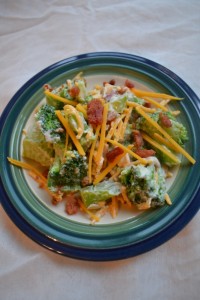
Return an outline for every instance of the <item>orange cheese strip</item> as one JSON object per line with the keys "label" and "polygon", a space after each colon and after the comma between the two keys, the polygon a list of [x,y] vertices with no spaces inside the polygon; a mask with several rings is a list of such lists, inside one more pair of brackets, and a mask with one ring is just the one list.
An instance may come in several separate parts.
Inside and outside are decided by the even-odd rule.
{"label": "orange cheese strip", "polygon": [[128,153],[135,158],[140,161],[140,163],[144,164],[144,165],[148,162],[143,158],[142,158],[138,155],[132,151],[128,148],[121,144],[116,141],[109,139],[105,138],[107,139],[105,139],[107,143],[108,142],[114,145],[114,146],[118,146],[120,148],[124,151]]}
{"label": "orange cheese strip", "polygon": [[141,106],[136,108],[136,111],[141,115],[152,125],[164,136],[168,139],[171,144],[175,147],[177,152],[181,153],[183,155],[193,164],[195,164],[195,159],[190,156],[178,143],[174,141],[171,137],[165,130],[160,127],[158,123],[153,120],[150,116],[143,111]]}
{"label": "orange cheese strip", "polygon": [[67,132],[72,140],[78,151],[80,155],[84,156],[85,154],[85,152],[75,134],[68,123],[67,119],[65,119],[61,112],[62,111],[56,110],[58,111],[55,111],[57,116],[65,128]]}
{"label": "orange cheese strip", "polygon": [[181,98],[170,95],[162,93],[158,93],[154,92],[145,91],[133,88],[131,90],[136,96],[141,97],[145,97],[160,98],[164,99],[179,100],[184,99],[182,98]]}
{"label": "orange cheese strip", "polygon": [[47,90],[43,93],[45,93],[45,95],[51,97],[55,100],[57,100],[66,104],[68,104],[76,106],[78,103],[78,102],[71,100],[65,98],[50,92]]}

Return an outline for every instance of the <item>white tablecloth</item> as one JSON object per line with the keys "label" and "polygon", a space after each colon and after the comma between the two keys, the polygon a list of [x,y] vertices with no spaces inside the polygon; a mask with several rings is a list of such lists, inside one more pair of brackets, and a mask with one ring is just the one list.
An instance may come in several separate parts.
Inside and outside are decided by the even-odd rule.
{"label": "white tablecloth", "polygon": [[[100,51],[112,51],[125,52],[142,56],[158,62],[173,71],[189,84],[196,94],[200,95],[200,0],[156,0],[126,1],[116,0],[87,1],[43,0],[28,1],[24,0],[0,0],[0,113],[14,94],[27,80],[44,68],[53,63],[68,57],[82,53]],[[60,256],[45,249],[28,238],[15,226],[0,205],[0,299],[38,299],[68,299],[72,300],[111,299],[132,299],[193,300],[200,299],[200,214],[196,215],[192,221],[179,233],[172,239],[156,249],[136,257],[114,262],[86,262]]]}

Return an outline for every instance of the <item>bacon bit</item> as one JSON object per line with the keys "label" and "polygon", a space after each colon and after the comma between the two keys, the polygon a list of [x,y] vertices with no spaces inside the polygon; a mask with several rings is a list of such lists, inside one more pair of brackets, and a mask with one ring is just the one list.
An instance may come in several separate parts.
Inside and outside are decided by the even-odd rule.
{"label": "bacon bit", "polygon": [[43,88],[45,89],[43,90],[47,90],[51,92],[53,89],[49,84],[44,84]]}
{"label": "bacon bit", "polygon": [[123,95],[127,90],[127,88],[125,87],[120,87],[120,89],[118,89],[118,94]]}
{"label": "bacon bit", "polygon": [[126,79],[125,82],[125,86],[129,88],[134,88],[134,85],[130,80]]}
{"label": "bacon bit", "polygon": [[143,140],[143,138],[141,132],[137,130],[133,130],[133,135],[135,143],[135,145],[137,149],[142,147],[144,143]]}
{"label": "bacon bit", "polygon": [[146,158],[150,156],[154,156],[155,155],[155,151],[151,149],[137,149],[135,152],[136,154],[143,158]]}
{"label": "bacon bit", "polygon": [[79,97],[78,96],[80,92],[80,90],[78,86],[73,86],[69,91],[70,96],[73,98]]}
{"label": "bacon bit", "polygon": [[110,86],[111,85],[115,85],[115,82],[117,82],[113,79],[109,81]]}
{"label": "bacon bit", "polygon": [[104,108],[102,103],[100,99],[94,99],[90,101],[87,106],[87,110],[88,122],[93,126],[102,125],[103,119],[103,112]]}
{"label": "bacon bit", "polygon": [[67,195],[66,198],[66,205],[65,209],[68,215],[73,215],[77,213],[79,208],[79,205],[77,197],[72,193],[71,193]]}
{"label": "bacon bit", "polygon": [[168,116],[163,114],[164,113],[160,113],[159,115],[159,119],[161,123],[161,125],[167,128],[173,127],[172,126],[172,125],[171,121]]}
{"label": "bacon bit", "polygon": [[122,148],[116,147],[115,148],[106,153],[106,157],[108,161],[109,162],[113,162],[117,156],[121,155],[121,154],[125,152],[121,149]]}
{"label": "bacon bit", "polygon": [[115,80],[113,79],[112,78],[109,82],[105,81],[103,82],[103,86],[107,85],[105,84],[115,85]]}
{"label": "bacon bit", "polygon": [[46,178],[48,177],[48,174],[49,170],[47,169],[43,171],[42,175]]}
{"label": "bacon bit", "polygon": [[152,107],[151,103],[147,102],[145,102],[144,105],[144,107],[151,108]]}
{"label": "bacon bit", "polygon": [[116,119],[117,115],[118,114],[114,111],[109,111],[107,117],[107,123],[110,123]]}

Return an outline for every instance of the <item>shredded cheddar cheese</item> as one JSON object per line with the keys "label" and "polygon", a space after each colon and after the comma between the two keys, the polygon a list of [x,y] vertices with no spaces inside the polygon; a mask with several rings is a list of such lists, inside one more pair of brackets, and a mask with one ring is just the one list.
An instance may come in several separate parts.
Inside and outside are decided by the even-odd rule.
{"label": "shredded cheddar cheese", "polygon": [[79,154],[84,156],[85,154],[85,152],[81,145],[79,141],[76,137],[72,129],[71,129],[69,124],[68,123],[67,119],[65,119],[61,112],[62,111],[56,110],[58,111],[55,111],[57,116],[65,128],[70,137],[71,138],[79,153]]}
{"label": "shredded cheddar cheese", "polygon": [[120,137],[120,140],[124,140],[124,136],[128,122],[130,118],[133,108],[134,107],[129,107],[127,114],[124,121]]}
{"label": "shredded cheddar cheese", "polygon": [[97,184],[105,178],[105,177],[117,164],[125,154],[126,153],[124,153],[120,155],[115,158],[113,162],[109,163],[109,164],[95,179],[93,183],[95,185]]}
{"label": "shredded cheddar cheese", "polygon": [[108,108],[108,104],[104,104],[103,117],[103,121],[101,129],[100,138],[99,146],[95,160],[97,164],[97,166],[100,162],[102,156],[105,140],[106,126],[107,118]]}
{"label": "shredded cheddar cheese", "polygon": [[176,116],[180,114],[180,111],[178,110],[176,111],[171,111],[171,114],[174,116]]}
{"label": "shredded cheddar cheese", "polygon": [[114,140],[108,139],[106,138],[105,140],[110,143],[114,145],[115,146],[117,146],[123,150],[128,153],[135,158],[140,161],[140,163],[144,164],[144,166],[147,162],[146,160],[142,158],[138,155],[132,151],[127,147],[119,143]]}
{"label": "shredded cheddar cheese", "polygon": [[115,119],[117,120],[115,120],[111,123],[111,127],[108,133],[107,134],[106,138],[111,139],[115,132],[120,122],[125,116],[125,114],[123,114],[119,117]]}
{"label": "shredded cheddar cheese", "polygon": [[175,142],[167,132],[160,127],[158,123],[157,123],[144,112],[141,107],[137,107],[136,110],[140,115],[141,115],[152,125],[164,136],[168,139],[171,144],[177,149],[177,152],[181,153],[183,155],[193,164],[195,163],[195,159],[190,156],[179,144]]}
{"label": "shredded cheddar cheese", "polygon": [[156,111],[156,109],[154,108],[149,108],[141,105],[141,104],[133,102],[127,101],[127,105],[134,108],[142,106],[143,110],[149,113],[155,113]]}
{"label": "shredded cheddar cheese", "polygon": [[171,149],[176,151],[176,147],[175,147],[166,139],[159,134],[158,133],[154,133],[154,136],[156,139],[157,140],[163,144],[164,145]]}
{"label": "shredded cheddar cheese", "polygon": [[76,106],[78,103],[75,101],[64,98],[48,91],[47,89],[44,93],[45,93],[45,95],[50,97],[54,99],[55,100],[62,102],[66,104],[68,104]]}
{"label": "shredded cheddar cheese", "polygon": [[9,158],[9,157],[7,158],[10,163],[14,165],[22,168],[25,169],[29,170],[33,172],[42,179],[42,180],[46,185],[46,181],[47,181],[45,177],[33,166],[25,162],[13,159],[14,158]]}
{"label": "shredded cheddar cheese", "polygon": [[92,163],[94,152],[94,148],[95,150],[96,143],[99,133],[101,127],[99,124],[96,129],[95,135],[95,139],[94,140],[91,147],[89,157],[88,167],[88,171],[89,183],[93,182],[92,181]]}
{"label": "shredded cheddar cheese", "polygon": [[144,101],[145,100],[157,107],[166,112],[167,110],[168,112],[168,110],[165,106],[158,102],[148,97],[144,97]]}
{"label": "shredded cheddar cheese", "polygon": [[170,198],[168,194],[166,192],[165,196],[165,200],[168,205],[172,205],[171,199]]}
{"label": "shredded cheddar cheese", "polygon": [[81,117],[79,113],[76,109],[76,108],[71,105],[65,105],[64,107],[64,111],[65,113],[70,115],[74,115],[75,118],[77,122],[78,128],[78,134],[76,136],[77,139],[80,139],[84,132],[84,125],[82,121]]}
{"label": "shredded cheddar cheese", "polygon": [[152,145],[164,153],[174,161],[174,162],[179,163],[180,163],[179,159],[172,153],[167,149],[165,148],[161,145],[155,141],[147,135],[143,133],[142,132],[142,136],[144,140],[145,140]]}
{"label": "shredded cheddar cheese", "polygon": [[83,105],[81,105],[80,103],[76,105],[76,109],[81,112],[83,113],[85,119],[87,120],[87,112]]}
{"label": "shredded cheddar cheese", "polygon": [[122,186],[121,190],[121,194],[123,198],[125,203],[130,207],[132,206],[131,202],[128,197],[126,191],[126,187],[124,186]]}
{"label": "shredded cheddar cheese", "polygon": [[141,97],[146,97],[159,98],[166,99],[177,100],[181,100],[184,98],[181,98],[170,95],[162,93],[158,93],[154,92],[145,91],[133,88],[131,90],[136,96]]}
{"label": "shredded cheddar cheese", "polygon": [[[58,202],[60,202],[62,199],[62,194],[56,193],[51,192],[48,188],[47,185],[47,179],[33,166],[27,163],[22,161],[16,160],[12,158],[7,157],[8,161],[12,164],[18,167],[28,170],[37,176],[35,177],[31,175],[33,174],[29,174],[41,185],[42,183],[42,187],[47,191],[50,196]],[[39,179],[36,178],[38,177]]]}
{"label": "shredded cheddar cheese", "polygon": [[123,127],[124,124],[122,120],[121,119],[118,125],[117,129],[114,135],[116,137],[114,139],[115,141],[119,141],[122,133]]}
{"label": "shredded cheddar cheese", "polygon": [[83,211],[89,215],[91,220],[97,222],[99,222],[100,218],[101,217],[99,217],[93,213],[88,209],[86,208],[82,201],[79,200],[78,202],[80,206],[80,207],[82,210]]}
{"label": "shredded cheddar cheese", "polygon": [[112,200],[109,206],[110,210],[110,215],[111,213],[112,218],[116,218],[116,217],[118,213],[118,208],[119,210],[118,206],[118,202],[117,197],[114,196],[113,195]]}

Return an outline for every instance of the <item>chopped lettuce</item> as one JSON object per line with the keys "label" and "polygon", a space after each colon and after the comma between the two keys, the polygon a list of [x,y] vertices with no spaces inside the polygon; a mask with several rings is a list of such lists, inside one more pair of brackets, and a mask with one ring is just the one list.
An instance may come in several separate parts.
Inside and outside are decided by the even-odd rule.
{"label": "chopped lettuce", "polygon": [[94,186],[93,185],[82,188],[80,192],[81,194],[82,199],[86,207],[90,207],[91,205],[98,204],[98,202],[105,201],[111,198],[111,197],[119,195],[121,192],[121,184],[116,182],[110,181],[104,181]]}

